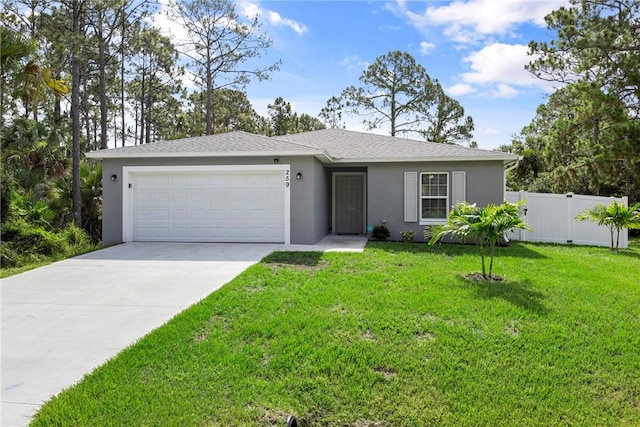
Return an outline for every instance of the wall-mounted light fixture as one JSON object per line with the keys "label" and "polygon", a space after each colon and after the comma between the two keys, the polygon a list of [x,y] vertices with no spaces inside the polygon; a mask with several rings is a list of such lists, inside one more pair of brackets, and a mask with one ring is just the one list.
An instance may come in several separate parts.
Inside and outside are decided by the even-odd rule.
{"label": "wall-mounted light fixture", "polygon": [[117,176],[116,174],[112,174],[110,177],[110,181],[114,182],[117,181]]}
{"label": "wall-mounted light fixture", "polygon": [[296,175],[296,180],[302,180],[302,176],[303,177],[301,172],[298,172]]}
{"label": "wall-mounted light fixture", "polygon": [[279,159],[278,158],[274,158],[273,161],[274,164],[278,164],[279,163]]}

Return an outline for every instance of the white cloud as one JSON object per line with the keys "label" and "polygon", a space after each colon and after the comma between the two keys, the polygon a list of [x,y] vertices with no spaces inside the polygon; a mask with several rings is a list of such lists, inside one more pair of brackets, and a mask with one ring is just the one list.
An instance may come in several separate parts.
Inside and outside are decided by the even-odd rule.
{"label": "white cloud", "polygon": [[500,130],[493,128],[489,127],[484,129],[483,134],[488,135],[496,135],[501,133],[501,131]]}
{"label": "white cloud", "polygon": [[408,3],[404,0],[396,0],[395,4],[389,2],[385,8],[397,15],[405,18],[417,29],[424,32],[436,25],[445,26],[444,34],[452,40],[462,43],[470,43],[477,42],[490,35],[506,35],[519,25],[525,23],[530,23],[540,26],[545,26],[544,16],[562,6],[570,5],[568,0],[550,0],[540,1],[518,0],[455,0],[445,5],[432,7],[431,3],[424,9],[420,11],[413,11],[408,8]]}
{"label": "white cloud", "polygon": [[361,59],[356,55],[348,55],[343,58],[339,63],[339,64],[347,69],[347,71],[351,71],[355,69],[364,69],[370,66],[368,62]]}
{"label": "white cloud", "polygon": [[259,3],[247,1],[238,1],[237,4],[242,15],[250,17],[259,16],[267,20],[265,21],[273,26],[289,28],[296,32],[298,35],[302,35],[308,30],[307,26],[303,23],[281,16],[278,12],[261,8]]}
{"label": "white cloud", "polygon": [[490,96],[494,98],[512,98],[518,95],[520,93],[515,89],[508,85],[500,83],[490,93]]}
{"label": "white cloud", "polygon": [[420,42],[420,52],[424,55],[426,55],[432,51],[436,46],[435,44],[430,42],[425,41],[421,41],[423,42]]}
{"label": "white cloud", "polygon": [[493,43],[465,57],[462,61],[470,63],[471,71],[462,74],[461,76],[464,82],[485,84],[490,83],[504,83],[522,85],[533,85],[536,81],[524,67],[531,59],[527,54],[528,48],[526,45],[518,44],[513,45],[501,43]]}
{"label": "white cloud", "polygon": [[288,18],[283,18],[279,13],[272,11],[268,11],[265,15],[269,23],[275,26],[288,27],[292,29],[299,35],[301,35],[307,31],[307,27],[302,23],[292,20]]}
{"label": "white cloud", "polygon": [[457,96],[464,95],[476,92],[476,89],[471,85],[464,83],[458,83],[446,89],[446,92],[453,96]]}
{"label": "white cloud", "polygon": [[546,92],[553,91],[553,83],[534,78],[525,68],[525,64],[536,58],[527,54],[529,48],[525,45],[519,44],[492,43],[477,51],[471,53],[463,58],[463,62],[468,63],[470,71],[462,73],[458,76],[460,82],[449,89],[450,93],[455,95],[457,91],[463,93],[470,93],[477,86],[482,86],[490,88],[480,93],[491,98],[514,98],[522,92],[517,88],[527,88],[536,87]]}

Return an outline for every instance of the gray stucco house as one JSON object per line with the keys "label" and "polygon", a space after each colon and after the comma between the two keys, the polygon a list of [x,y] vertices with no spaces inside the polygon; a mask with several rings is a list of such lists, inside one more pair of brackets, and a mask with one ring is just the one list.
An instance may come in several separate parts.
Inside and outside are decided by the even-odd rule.
{"label": "gray stucco house", "polygon": [[314,244],[328,234],[364,234],[369,225],[384,223],[389,227],[392,239],[398,239],[402,230],[414,230],[420,241],[424,226],[444,222],[451,207],[457,202],[466,201],[481,205],[503,202],[505,195],[505,171],[517,163],[517,155],[337,129],[327,129],[285,136],[267,137],[241,132],[234,132],[90,152],[86,157],[103,160],[103,245],[132,241],[220,242],[277,242],[289,244]]}

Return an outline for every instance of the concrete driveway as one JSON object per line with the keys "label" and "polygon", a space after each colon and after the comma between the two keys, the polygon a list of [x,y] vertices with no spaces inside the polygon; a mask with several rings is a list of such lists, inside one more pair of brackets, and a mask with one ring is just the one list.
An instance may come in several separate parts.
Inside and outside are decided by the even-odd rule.
{"label": "concrete driveway", "polygon": [[181,244],[127,243],[63,261],[2,280],[1,291],[1,373],[2,427],[27,425],[35,410],[52,396],[79,381],[82,377],[152,330],[160,326],[181,311],[197,302],[282,245],[254,244]]}

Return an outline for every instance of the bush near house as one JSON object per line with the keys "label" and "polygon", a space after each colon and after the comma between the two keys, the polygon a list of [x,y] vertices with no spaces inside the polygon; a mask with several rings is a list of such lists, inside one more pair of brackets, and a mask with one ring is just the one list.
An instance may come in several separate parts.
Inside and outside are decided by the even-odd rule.
{"label": "bush near house", "polygon": [[412,242],[414,240],[415,236],[415,232],[412,230],[404,230],[406,231],[401,231],[400,234],[401,240],[406,243]]}
{"label": "bush near house", "polygon": [[371,234],[371,239],[375,241],[385,241],[389,239],[390,235],[390,231],[388,227],[386,225],[382,224],[378,224],[373,227]]}

